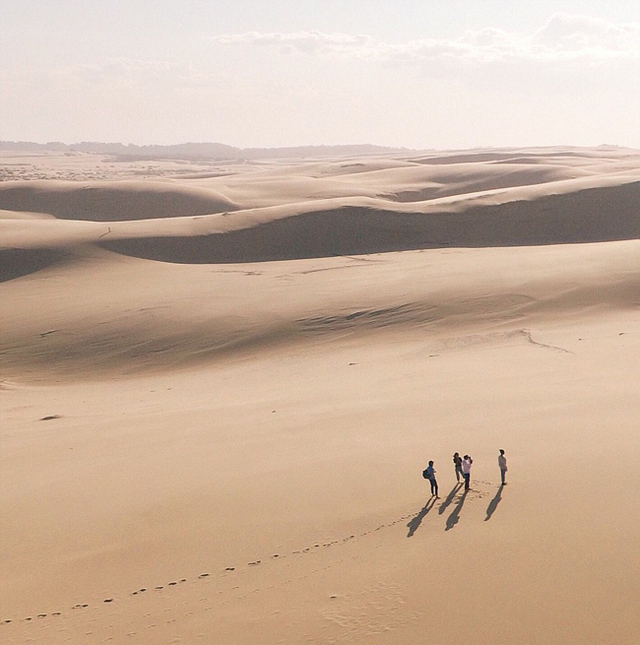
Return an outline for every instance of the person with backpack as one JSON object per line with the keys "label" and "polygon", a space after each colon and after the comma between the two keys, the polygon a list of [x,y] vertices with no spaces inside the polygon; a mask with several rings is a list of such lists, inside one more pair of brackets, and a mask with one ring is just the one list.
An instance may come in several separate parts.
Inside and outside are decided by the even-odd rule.
{"label": "person with backpack", "polygon": [[465,455],[462,461],[461,465],[465,483],[464,489],[469,491],[470,485],[470,474],[471,468],[473,461],[469,455]]}
{"label": "person with backpack", "polygon": [[431,488],[432,497],[439,499],[438,492],[438,486],[437,481],[435,475],[434,462],[429,460],[429,464],[427,468],[424,472],[425,478],[429,480]]}

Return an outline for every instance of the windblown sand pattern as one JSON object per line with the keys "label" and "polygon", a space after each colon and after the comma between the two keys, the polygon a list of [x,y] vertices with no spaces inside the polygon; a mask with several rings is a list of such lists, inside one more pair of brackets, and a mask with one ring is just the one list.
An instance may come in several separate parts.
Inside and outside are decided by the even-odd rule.
{"label": "windblown sand pattern", "polygon": [[[5,154],[0,184],[0,242],[2,451],[0,455],[0,640],[4,643],[327,643],[512,643],[636,645],[640,629],[640,488],[633,465],[640,445],[640,152],[615,148],[555,148],[222,163],[145,160],[117,163],[94,154]],[[474,456],[471,492],[457,486],[450,458],[454,450]],[[442,499],[431,499],[421,471],[433,458]],[[509,457],[508,487],[499,488],[498,448]]]}

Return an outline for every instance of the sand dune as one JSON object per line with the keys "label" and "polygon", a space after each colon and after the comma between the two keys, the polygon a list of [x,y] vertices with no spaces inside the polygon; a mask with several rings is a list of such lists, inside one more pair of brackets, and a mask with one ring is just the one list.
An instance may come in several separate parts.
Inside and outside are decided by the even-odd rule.
{"label": "sand dune", "polygon": [[[187,218],[168,197],[159,211],[154,205],[165,193],[155,185],[150,191],[143,183],[121,188],[95,188],[93,199],[100,198],[99,215],[89,215],[77,206],[86,193],[86,187],[54,184],[53,189],[34,189],[40,200],[37,205],[28,200],[17,205],[56,214],[62,196],[70,196],[65,218],[102,220],[109,209],[127,222],[114,222],[106,227],[83,223],[67,224],[48,219],[35,223],[24,217],[0,218],[3,234],[1,244],[6,248],[57,247],[96,242],[113,251],[147,259],[184,263],[223,263],[265,261],[448,247],[486,247],[578,243],[636,239],[639,234],[640,181],[631,173],[537,183],[539,177],[528,185],[451,195],[408,204],[395,201],[407,202],[406,191],[394,193],[392,201],[367,197],[333,197]],[[15,193],[29,192],[25,186],[0,185],[0,205],[8,209],[16,206]],[[142,209],[138,207],[150,194],[155,197]],[[145,211],[152,218],[140,221]],[[271,189],[280,194],[278,187],[270,183]],[[493,177],[491,186],[502,183]],[[467,176],[466,186],[475,185]],[[191,196],[190,189],[179,195]]]}
{"label": "sand dune", "polygon": [[[58,268],[48,270],[49,280],[32,292],[28,285],[15,285],[22,298],[13,308],[13,317],[21,322],[6,339],[1,362],[5,374],[14,379],[27,371],[41,379],[76,379],[94,375],[119,375],[175,368],[227,359],[231,355],[246,355],[268,347],[299,346],[332,335],[390,332],[464,335],[488,327],[518,323],[516,330],[526,329],[544,320],[622,309],[640,302],[639,249],[637,240],[610,248],[591,245],[543,249],[538,253],[528,250],[528,260],[520,260],[517,274],[495,283],[495,273],[511,271],[514,251],[506,248],[501,256],[494,250],[480,252],[473,260],[480,264],[491,261],[492,271],[488,279],[477,278],[467,287],[447,275],[460,263],[456,255],[438,255],[436,268],[424,273],[422,254],[402,254],[390,266],[386,256],[375,256],[372,263],[362,258],[317,260],[312,266],[291,267],[281,262],[236,269],[216,269],[203,274],[196,266],[186,275],[180,267],[148,265],[137,260],[121,261],[111,254],[86,251],[85,257],[58,254],[26,256],[25,260],[58,262]],[[292,269],[311,293],[298,295],[294,304],[277,286]],[[81,294],[90,292],[96,281],[111,284],[114,288],[92,295],[93,309],[87,310]],[[537,278],[548,262],[558,264],[552,277]],[[32,302],[38,298],[41,316],[32,318]],[[327,273],[331,275],[330,285],[337,295],[326,292]],[[62,280],[67,286],[67,292],[61,293],[58,286]],[[437,289],[425,286],[425,281],[437,283]],[[192,310],[193,302],[199,303],[197,313]],[[6,293],[11,298],[13,284]],[[270,294],[266,300],[259,292]]]}
{"label": "sand dune", "polygon": [[159,182],[115,182],[93,183],[25,181],[0,183],[0,206],[6,210],[48,213],[62,219],[72,219],[96,221],[113,221],[146,219],[152,217],[177,217],[235,210],[237,206],[214,191],[190,188]]}
{"label": "sand dune", "polygon": [[[397,154],[250,166],[230,163],[225,173],[199,172],[177,179],[173,165],[152,178],[114,176],[101,182],[11,181],[0,184],[0,399],[2,406],[0,469],[0,637],[3,643],[181,643],[260,644],[453,642],[467,637],[480,645],[510,645],[514,643],[635,645],[640,628],[640,517],[633,457],[640,449],[640,155],[632,150],[556,148],[449,152],[413,158]],[[454,450],[474,456],[470,493],[457,486],[451,462]],[[55,177],[70,159],[53,153],[35,158],[33,174]],[[435,459],[441,499],[430,498],[421,473],[428,459]],[[498,486],[497,449],[507,449],[509,486]],[[96,159],[73,157],[74,171],[82,174]]]}
{"label": "sand dune", "polygon": [[282,211],[240,212],[223,223],[215,222],[222,230],[208,235],[190,235],[136,238],[101,242],[105,248],[129,255],[163,261],[187,263],[247,262],[347,255],[447,247],[487,247],[577,243],[635,239],[640,236],[640,218],[637,213],[640,200],[640,181],[610,187],[588,188],[567,194],[542,196],[496,204],[478,204],[482,195],[475,195],[464,202],[431,204],[428,212],[413,213],[381,208],[376,204],[350,205],[346,203],[330,209],[281,216]]}
{"label": "sand dune", "polygon": [[68,255],[63,252],[50,249],[40,249],[36,250],[26,249],[7,249],[5,250],[0,250],[0,282],[7,280],[11,280],[21,276],[36,272],[53,265],[61,263]]}

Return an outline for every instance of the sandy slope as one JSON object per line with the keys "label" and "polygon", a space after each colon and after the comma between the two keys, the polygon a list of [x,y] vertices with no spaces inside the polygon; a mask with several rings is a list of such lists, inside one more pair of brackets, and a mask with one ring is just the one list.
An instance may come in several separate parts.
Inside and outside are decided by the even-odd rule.
{"label": "sandy slope", "polygon": [[[13,181],[0,184],[2,432],[0,463],[0,637],[3,642],[82,643],[449,643],[466,638],[482,645],[516,643],[633,645],[640,630],[640,505],[633,461],[640,447],[640,234],[640,157],[631,151],[554,149],[441,154],[428,158],[366,158],[233,169],[227,177],[130,179],[90,183]],[[456,450],[474,455],[473,487],[466,496],[456,487],[449,457]],[[429,458],[436,461],[442,500],[430,500],[421,472]],[[510,461],[509,486],[498,488],[497,449],[503,447]],[[48,177],[69,160],[51,155],[39,159]],[[188,209],[206,204],[232,204],[197,215]]]}

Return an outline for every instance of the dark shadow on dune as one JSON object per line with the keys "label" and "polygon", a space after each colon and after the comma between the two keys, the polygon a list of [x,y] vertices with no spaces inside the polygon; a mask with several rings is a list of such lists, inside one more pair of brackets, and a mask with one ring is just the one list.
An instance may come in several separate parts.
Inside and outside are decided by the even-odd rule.
{"label": "dark shadow on dune", "polygon": [[463,482],[458,482],[453,488],[448,495],[445,500],[441,503],[437,512],[441,515],[445,512],[446,508],[451,504],[457,493],[461,488],[463,486]]}
{"label": "dark shadow on dune", "polygon": [[47,249],[5,249],[0,251],[0,283],[34,273],[57,263],[66,258],[68,255],[60,251]]}
{"label": "dark shadow on dune", "polygon": [[486,516],[484,521],[490,520],[497,507],[501,500],[501,496],[504,489],[504,485],[500,485],[496,494],[489,504],[486,511]]}
{"label": "dark shadow on dune", "polygon": [[260,224],[255,227],[204,236],[139,238],[104,242],[100,245],[114,252],[146,259],[177,263],[241,263],[361,254],[448,247],[478,248],[482,247],[527,246],[610,241],[640,238],[640,181],[612,187],[591,188],[564,195],[549,195],[535,200],[469,208],[464,212],[401,213],[380,209],[347,206],[333,210],[306,213]]}
{"label": "dark shadow on dune", "polygon": [[436,498],[432,496],[421,510],[407,525],[409,529],[407,536],[409,538],[413,536],[416,531],[419,527],[421,523],[424,518],[435,505]]}
{"label": "dark shadow on dune", "polygon": [[581,152],[577,150],[566,150],[553,153],[548,150],[528,153],[515,150],[500,152],[487,152],[457,153],[453,152],[445,155],[432,157],[428,156],[419,158],[409,158],[414,163],[418,163],[426,165],[443,165],[484,162],[503,163],[535,163],[538,158],[542,157],[544,163],[548,159],[559,158],[576,159],[589,158],[593,158],[593,153],[585,152]]}
{"label": "dark shadow on dune", "polygon": [[212,190],[186,190],[177,186],[152,184],[138,186],[119,182],[102,182],[82,185],[64,184],[50,187],[44,181],[11,182],[0,187],[0,209],[17,211],[52,214],[59,219],[93,221],[128,221],[155,218],[170,218],[203,215],[237,210],[239,206]]}
{"label": "dark shadow on dune", "polygon": [[454,509],[447,519],[446,522],[445,531],[453,529],[459,521],[460,513],[465,502],[469,490],[465,490],[459,499]]}

